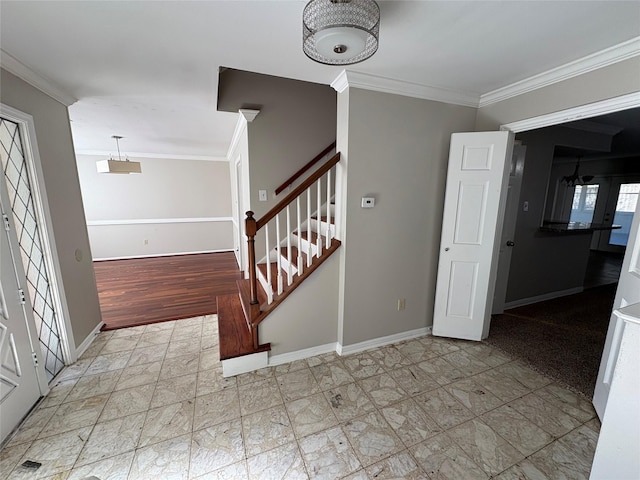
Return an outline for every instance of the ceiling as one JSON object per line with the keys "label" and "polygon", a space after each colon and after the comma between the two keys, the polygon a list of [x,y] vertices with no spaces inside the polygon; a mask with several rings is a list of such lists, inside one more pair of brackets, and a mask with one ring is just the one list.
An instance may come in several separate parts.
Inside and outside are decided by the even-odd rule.
{"label": "ceiling", "polygon": [[[0,48],[60,91],[78,100],[69,107],[76,150],[81,152],[113,152],[115,145],[110,135],[122,135],[122,152],[209,158],[226,155],[238,114],[216,111],[218,70],[221,66],[329,85],[343,69],[314,63],[303,54],[301,17],[306,1],[54,1],[36,2],[1,0],[0,5]],[[640,36],[640,2],[636,1],[381,1],[380,49],[371,59],[351,67],[353,71],[428,86],[441,87],[477,97]]]}

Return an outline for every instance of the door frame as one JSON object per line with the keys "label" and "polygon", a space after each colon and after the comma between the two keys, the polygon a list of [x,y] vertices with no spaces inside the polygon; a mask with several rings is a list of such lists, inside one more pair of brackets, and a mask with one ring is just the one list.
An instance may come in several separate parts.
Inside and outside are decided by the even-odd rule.
{"label": "door frame", "polygon": [[49,280],[54,307],[57,313],[56,317],[64,364],[68,365],[78,360],[68,306],[64,289],[58,252],[52,226],[52,220],[48,202],[48,196],[45,185],[42,164],[37,141],[35,123],[32,116],[5,104],[0,102],[0,115],[5,118],[17,124],[23,144],[23,153],[27,168],[35,210],[38,217],[42,247],[45,251],[44,260],[51,277]]}

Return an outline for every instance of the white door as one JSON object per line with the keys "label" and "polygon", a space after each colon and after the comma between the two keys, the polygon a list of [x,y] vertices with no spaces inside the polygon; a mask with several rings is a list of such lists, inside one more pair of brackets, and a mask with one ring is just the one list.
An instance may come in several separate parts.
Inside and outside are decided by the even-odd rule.
{"label": "white door", "polygon": [[495,132],[456,133],[452,135],[451,141],[437,279],[433,327],[433,335],[480,341],[488,335],[491,309],[496,277],[499,242],[503,225],[509,168],[513,147],[513,132]]}
{"label": "white door", "polygon": [[519,199],[520,195],[526,151],[526,146],[522,145],[514,145],[510,166],[504,219],[499,252],[495,292],[493,299],[492,314],[498,314],[503,313],[504,309],[512,252],[515,245],[514,240],[517,217],[520,209]]}
{"label": "white door", "polygon": [[[637,201],[629,236],[613,307],[613,311],[631,304],[640,302],[640,201]],[[595,388],[593,403],[599,418],[603,418],[609,394],[613,372],[617,360],[625,322],[612,313]]]}
{"label": "white door", "polygon": [[35,330],[35,323],[29,315],[30,310],[23,290],[26,286],[26,281],[16,246],[15,236],[10,240],[10,218],[4,210],[4,204],[0,200],[0,209],[2,209],[2,228],[0,234],[0,408],[2,415],[0,425],[0,442],[4,440],[20,422],[40,397],[47,390],[44,370],[41,363],[39,369],[35,365],[34,357],[38,340]]}

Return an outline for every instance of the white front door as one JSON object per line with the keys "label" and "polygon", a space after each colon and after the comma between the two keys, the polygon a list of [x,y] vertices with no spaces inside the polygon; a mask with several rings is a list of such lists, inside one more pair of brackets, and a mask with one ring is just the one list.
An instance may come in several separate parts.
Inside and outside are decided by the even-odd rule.
{"label": "white front door", "polygon": [[[617,290],[613,306],[613,311],[626,306],[640,302],[640,200],[636,204],[635,212],[631,226]],[[615,365],[617,361],[625,322],[614,313],[612,313],[603,352],[594,394],[593,403],[599,418],[603,418],[606,407]]]}
{"label": "white front door", "polygon": [[492,314],[500,314],[504,312],[505,301],[508,283],[512,252],[515,245],[514,240],[517,217],[520,209],[519,201],[521,188],[526,150],[526,146],[522,145],[514,145],[509,174],[504,220],[499,250],[496,284],[493,300],[492,309]]}
{"label": "white front door", "polygon": [[0,200],[0,208],[2,212],[2,227],[0,235],[0,410],[3,416],[0,425],[0,442],[6,438],[30,410],[42,394],[47,393],[46,380],[42,362],[36,367],[35,361],[38,343],[34,320],[30,315],[30,307],[24,303],[29,302],[23,290],[26,286],[26,281],[16,246],[17,242],[11,228],[10,218],[4,207],[4,203]]}
{"label": "white front door", "polygon": [[435,299],[433,329],[433,335],[480,341],[488,335],[492,302],[496,277],[499,244],[504,217],[510,159],[512,154],[514,136],[512,132],[495,132],[456,133],[452,135],[450,150]]}

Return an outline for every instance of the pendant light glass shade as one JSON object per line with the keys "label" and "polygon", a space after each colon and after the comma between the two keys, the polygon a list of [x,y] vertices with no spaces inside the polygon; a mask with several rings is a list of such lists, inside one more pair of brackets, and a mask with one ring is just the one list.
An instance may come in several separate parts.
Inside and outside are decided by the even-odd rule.
{"label": "pendant light glass shade", "polygon": [[303,12],[303,51],[308,57],[317,62],[332,65],[348,65],[361,62],[371,57],[378,49],[380,14],[379,5],[373,0],[311,0],[306,6]]}

